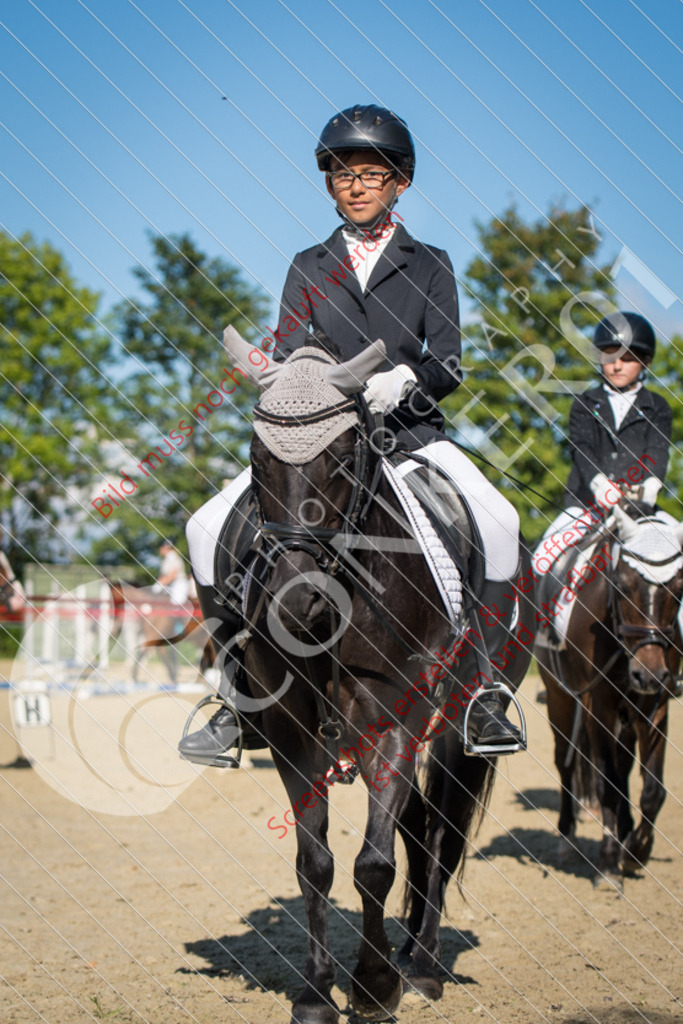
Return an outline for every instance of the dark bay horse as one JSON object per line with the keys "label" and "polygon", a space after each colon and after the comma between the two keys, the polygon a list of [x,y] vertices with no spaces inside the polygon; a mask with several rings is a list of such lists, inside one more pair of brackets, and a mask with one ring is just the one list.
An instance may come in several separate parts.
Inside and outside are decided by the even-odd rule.
{"label": "dark bay horse", "polygon": [[[683,525],[652,517],[634,523],[619,507],[615,509],[616,530],[609,540],[611,551],[605,572],[596,573],[578,594],[568,625],[565,650],[556,651],[538,644],[535,652],[548,695],[548,710],[555,741],[555,763],[561,778],[560,851],[565,857],[573,845],[576,823],[576,797],[586,795],[586,778],[593,780],[602,812],[604,830],[596,883],[605,882],[621,890],[624,877],[646,865],[653,849],[655,820],[665,798],[663,771],[667,727],[668,701],[673,692],[681,651],[677,615],[683,590]],[[642,777],[641,820],[636,828],[629,798],[629,777],[638,741]]]}
{"label": "dark bay horse", "polygon": [[[385,903],[396,874],[395,837],[397,828],[408,852],[407,937],[402,953],[406,983],[433,999],[444,991],[439,972],[439,929],[446,885],[460,864],[475,815],[484,805],[495,761],[464,755],[462,727],[465,706],[479,686],[467,633],[453,645],[453,632],[433,578],[408,529],[395,494],[382,471],[382,454],[371,444],[373,427],[362,399],[350,397],[385,359],[381,342],[354,360],[338,366],[325,351],[310,346],[293,353],[256,408],[251,452],[254,496],[263,546],[253,564],[244,603],[248,634],[244,659],[253,698],[263,706],[262,725],[296,820],[297,871],[308,918],[308,952],[303,989],[293,1004],[292,1024],[337,1024],[339,1011],[330,995],[335,973],[327,932],[328,896],[333,878],[333,858],[328,842],[328,792],[333,782],[351,781],[357,770],[368,788],[367,822],[362,846],[355,863],[354,878],[363,906],[362,936],[349,998],[356,1013],[369,1020],[384,1020],[398,1008],[404,981],[392,958],[384,922]],[[249,372],[245,343],[228,328],[225,345],[232,363]],[[503,677],[515,688],[526,671],[531,653],[525,649],[507,667]],[[424,791],[416,778],[416,754],[426,747],[429,753]],[[519,622],[529,628],[534,610],[522,598]],[[457,650],[457,666],[447,670],[442,653]]]}

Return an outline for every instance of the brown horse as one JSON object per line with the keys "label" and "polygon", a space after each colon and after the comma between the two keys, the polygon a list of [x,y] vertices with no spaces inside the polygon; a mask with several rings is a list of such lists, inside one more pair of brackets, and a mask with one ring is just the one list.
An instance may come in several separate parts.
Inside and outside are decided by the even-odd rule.
{"label": "brown horse", "polygon": [[137,684],[139,670],[149,647],[159,647],[161,658],[166,667],[171,684],[177,684],[178,656],[175,645],[182,640],[189,638],[201,653],[200,676],[214,663],[214,655],[208,634],[202,625],[202,618],[198,606],[192,602],[182,606],[173,602],[165,592],[157,593],[150,587],[140,587],[121,581],[107,580],[111,593],[114,623],[110,640],[114,642],[120,637],[126,620],[131,621],[139,637],[133,656],[133,681]]}
{"label": "brown horse", "polygon": [[[683,590],[683,525],[653,516],[634,522],[619,508],[615,508],[616,531],[609,537],[603,573],[593,564],[578,593],[579,575],[573,574],[575,597],[563,651],[537,644],[535,652],[548,695],[548,710],[555,741],[555,763],[561,778],[560,855],[565,857],[573,847],[576,821],[576,797],[586,795],[585,780],[592,777],[602,811],[604,829],[596,885],[605,881],[621,890],[624,875],[630,875],[648,862],[654,842],[654,822],[665,798],[663,770],[667,728],[668,701],[673,691],[682,649],[677,616]],[[643,782],[640,823],[635,827],[629,796],[629,777],[638,741]]]}

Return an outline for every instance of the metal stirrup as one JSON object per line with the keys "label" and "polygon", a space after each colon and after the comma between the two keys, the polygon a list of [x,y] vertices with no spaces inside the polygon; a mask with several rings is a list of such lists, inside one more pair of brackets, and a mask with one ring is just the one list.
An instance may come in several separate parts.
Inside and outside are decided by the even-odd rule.
{"label": "metal stirrup", "polygon": [[[517,697],[507,684],[495,680],[491,683],[487,683],[472,699],[468,704],[465,713],[463,728],[464,751],[466,755],[471,756],[505,755],[527,750],[527,733],[525,717]],[[498,692],[508,696],[516,708],[520,721],[520,740],[497,744],[486,742],[478,743],[470,738],[469,729],[469,717],[475,702],[491,692]]]}

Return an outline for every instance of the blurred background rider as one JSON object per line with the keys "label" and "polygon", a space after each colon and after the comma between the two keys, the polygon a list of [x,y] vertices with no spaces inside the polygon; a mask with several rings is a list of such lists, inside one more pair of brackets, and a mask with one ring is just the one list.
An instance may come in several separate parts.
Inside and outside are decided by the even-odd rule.
{"label": "blurred background rider", "polygon": [[190,585],[184,562],[181,556],[169,540],[163,540],[159,549],[162,560],[159,576],[152,589],[157,593],[166,592],[175,604],[184,605],[188,600]]}

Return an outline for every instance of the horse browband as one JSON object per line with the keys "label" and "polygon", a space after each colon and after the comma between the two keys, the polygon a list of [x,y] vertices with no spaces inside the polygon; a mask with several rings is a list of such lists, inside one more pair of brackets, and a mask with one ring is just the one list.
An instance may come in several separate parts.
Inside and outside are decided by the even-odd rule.
{"label": "horse browband", "polygon": [[264,410],[259,403],[254,408],[254,416],[264,422],[280,426],[290,426],[309,425],[327,420],[347,411],[356,410],[356,404],[352,399],[348,399],[322,411],[300,415],[277,415]]}

